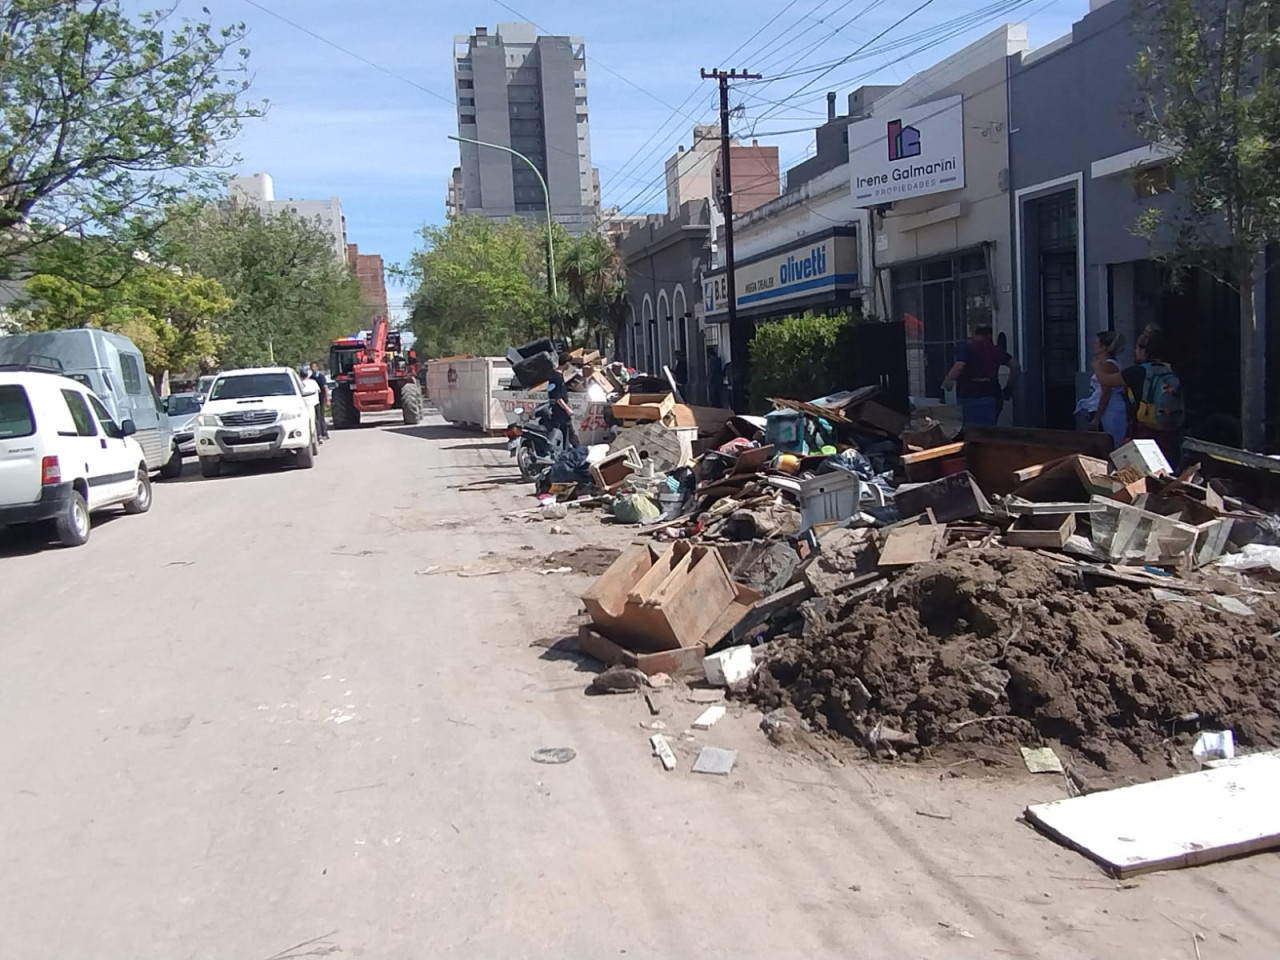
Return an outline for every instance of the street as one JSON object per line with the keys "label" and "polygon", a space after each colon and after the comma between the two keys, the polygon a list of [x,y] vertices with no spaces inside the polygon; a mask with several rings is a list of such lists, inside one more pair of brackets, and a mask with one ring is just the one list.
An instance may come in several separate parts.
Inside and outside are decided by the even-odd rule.
{"label": "street", "polygon": [[[649,754],[646,705],[638,696],[585,697],[595,664],[549,646],[572,631],[588,575],[540,574],[547,554],[599,542],[622,546],[633,532],[573,513],[566,536],[502,515],[530,504],[500,441],[461,433],[435,419],[407,428],[387,418],[381,424],[333,434],[311,470],[245,468],[205,481],[190,461],[182,481],[158,484],[146,517],[98,517],[87,547],[58,550],[27,534],[0,532],[4,667],[0,675],[0,955],[11,960],[79,957],[274,960],[298,957],[1090,957],[1263,957],[1280,949],[1280,926],[1273,905],[1280,864],[1275,853],[1115,883],[1089,862],[1017,822],[1027,803],[1063,796],[1059,778],[968,776],[965,771],[835,762],[772,747],[758,729],[759,711],[740,701],[699,741],[740,750],[729,778],[691,775],[692,748],[675,736],[703,709],[674,688],[657,696],[681,763],[667,774]],[[559,767],[530,762],[539,747],[573,747],[577,758]]]}

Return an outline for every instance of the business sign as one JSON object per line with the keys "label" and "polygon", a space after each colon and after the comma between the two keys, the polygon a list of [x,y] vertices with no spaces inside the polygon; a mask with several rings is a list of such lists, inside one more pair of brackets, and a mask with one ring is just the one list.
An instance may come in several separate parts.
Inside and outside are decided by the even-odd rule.
{"label": "business sign", "polygon": [[965,187],[963,97],[956,96],[922,104],[903,110],[850,124],[848,128],[850,166],[854,203],[861,207],[871,207],[913,197],[959,189]]}
{"label": "business sign", "polygon": [[[828,290],[834,292],[837,286],[853,286],[857,284],[857,252],[855,238],[836,236],[798,246],[747,264],[735,268],[737,308],[780,303]],[[726,312],[728,304],[727,277],[722,273],[704,280],[704,308],[708,314]]]}

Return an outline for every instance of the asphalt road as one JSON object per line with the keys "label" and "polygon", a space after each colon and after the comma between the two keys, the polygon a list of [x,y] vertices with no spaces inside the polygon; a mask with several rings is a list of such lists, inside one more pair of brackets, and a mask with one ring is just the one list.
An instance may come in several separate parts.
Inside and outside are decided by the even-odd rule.
{"label": "asphalt road", "polygon": [[[699,741],[739,749],[738,766],[728,779],[690,774],[694,746],[679,742],[680,769],[664,774],[649,755],[643,700],[583,696],[591,665],[545,648],[570,627],[586,576],[540,575],[549,551],[627,535],[590,517],[571,519],[569,537],[500,516],[523,505],[524,486],[497,482],[466,492],[458,485],[511,477],[502,445],[433,425],[336,433],[311,470],[269,469],[158,485],[149,515],[98,520],[87,547],[67,551],[0,531],[0,958],[283,960],[300,957],[844,957],[1274,957],[1280,932],[1273,905],[1280,864],[1275,854],[1145,878],[1120,888],[1087,862],[1016,823],[1027,802],[1062,796],[1059,784],[1027,775],[995,781],[798,758],[770,747],[756,728],[760,716],[741,706]],[[682,730],[702,708],[672,691],[657,698],[670,731]],[[564,766],[535,765],[530,754],[547,746],[572,746],[578,757]]]}

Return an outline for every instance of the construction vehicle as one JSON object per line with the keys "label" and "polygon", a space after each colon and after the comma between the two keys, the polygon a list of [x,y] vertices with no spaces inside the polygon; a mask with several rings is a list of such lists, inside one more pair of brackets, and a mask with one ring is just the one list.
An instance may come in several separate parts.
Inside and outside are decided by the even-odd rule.
{"label": "construction vehicle", "polygon": [[418,379],[418,365],[415,351],[403,351],[400,332],[389,330],[386,317],[376,317],[372,331],[365,337],[358,336],[336,340],[330,346],[331,408],[334,427],[340,429],[359,426],[362,413],[400,409],[403,413],[403,422],[408,425],[418,424],[423,414],[423,394]]}

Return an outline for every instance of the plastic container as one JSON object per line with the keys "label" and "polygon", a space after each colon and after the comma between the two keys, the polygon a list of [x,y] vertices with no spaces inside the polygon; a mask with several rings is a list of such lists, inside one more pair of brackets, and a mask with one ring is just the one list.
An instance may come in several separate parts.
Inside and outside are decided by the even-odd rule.
{"label": "plastic container", "polygon": [[790,453],[803,455],[808,452],[805,437],[805,416],[798,411],[783,409],[775,409],[766,415],[765,443],[774,447],[776,453]]}
{"label": "plastic container", "polygon": [[862,485],[862,481],[856,476],[843,470],[821,475],[808,480],[797,481],[797,492],[802,516],[801,533],[818,524],[843,521],[854,515],[859,507]]}

